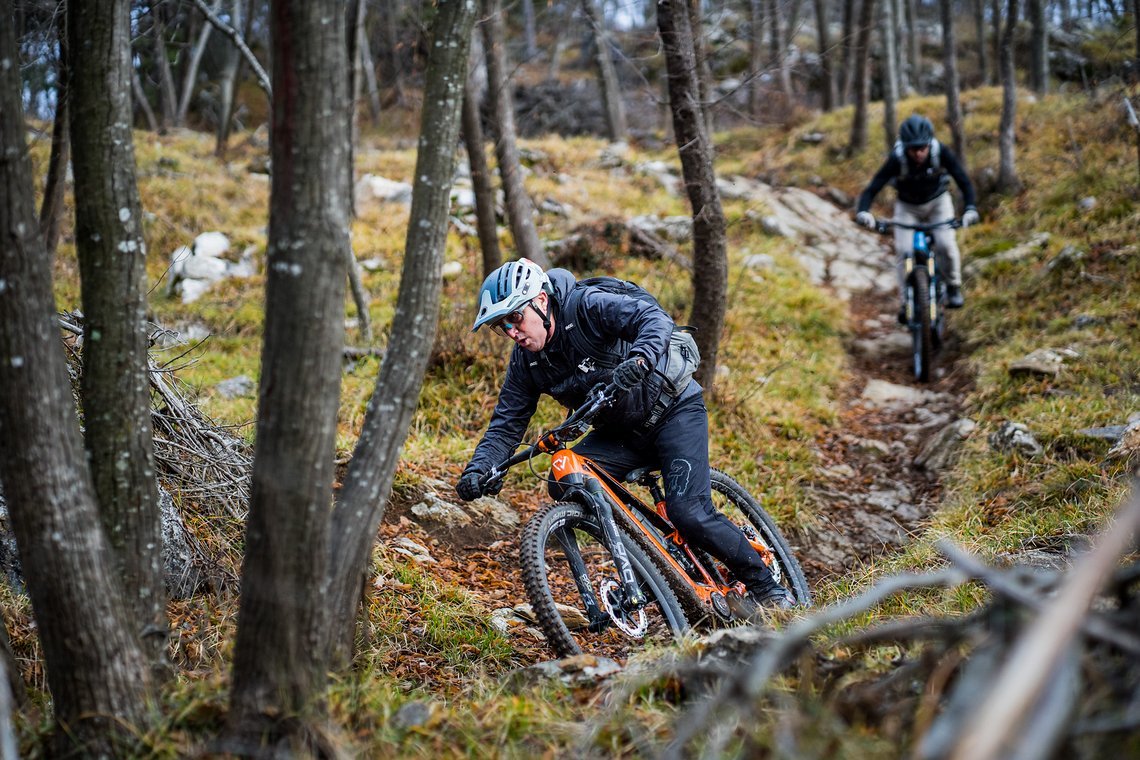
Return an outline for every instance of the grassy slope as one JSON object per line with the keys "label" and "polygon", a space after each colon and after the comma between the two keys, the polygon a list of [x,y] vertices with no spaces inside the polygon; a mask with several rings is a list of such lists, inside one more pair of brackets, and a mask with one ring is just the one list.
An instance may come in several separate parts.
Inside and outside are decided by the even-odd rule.
{"label": "grassy slope", "polygon": [[[984,197],[984,224],[960,236],[968,257],[995,253],[1042,229],[1054,235],[1045,253],[1022,263],[997,267],[967,285],[971,303],[954,321],[971,348],[966,370],[973,380],[967,412],[982,424],[948,483],[947,501],[932,530],[990,554],[1058,544],[1101,523],[1122,491],[1120,465],[1101,462],[1106,445],[1074,435],[1079,427],[1119,423],[1140,406],[1137,316],[1140,310],[1135,164],[1131,136],[1112,102],[1057,97],[1019,105],[1018,164],[1027,191],[1015,198]],[[378,552],[379,570],[413,591],[393,603],[380,595],[369,616],[374,637],[359,675],[335,686],[332,710],[369,755],[476,754],[491,745],[514,757],[566,745],[569,725],[599,709],[591,699],[556,689],[507,694],[496,678],[513,663],[511,642],[493,633],[465,593]],[[784,241],[764,237],[740,201],[728,202],[732,300],[722,358],[729,370],[713,410],[713,461],[739,475],[784,523],[811,520],[811,506],[797,485],[812,475],[814,438],[835,421],[837,398],[847,380],[843,354],[844,310],[827,295],[804,284]],[[181,132],[167,138],[139,135],[137,149],[153,281],[160,281],[170,252],[204,230],[224,230],[237,246],[264,250],[268,184],[244,167],[265,149],[243,142],[223,169],[212,159],[210,138]],[[463,274],[446,282],[439,340],[397,480],[398,489],[425,476],[454,477],[486,422],[505,360],[505,345],[467,332],[478,275],[476,242],[448,237],[448,258],[463,263]],[[164,298],[159,283],[151,300],[155,317],[169,325],[203,322],[215,335],[181,372],[210,414],[225,422],[245,424],[254,414],[254,399],[223,400],[212,391],[217,381],[243,373],[257,377],[263,279],[257,277],[218,288],[190,307]],[[579,222],[610,216],[686,214],[686,205],[643,176],[615,174],[598,163],[599,141],[546,139],[527,144],[546,153],[527,182],[535,198],[553,197],[574,208],[570,219],[542,216],[542,237],[555,240]],[[767,174],[784,183],[806,185],[816,176],[854,195],[882,158],[877,145],[850,159],[836,159],[834,148],[844,145],[850,112],[843,110],[798,128],[827,135],[822,145],[802,145],[793,135],[744,129],[718,138],[720,173]],[[172,686],[170,700],[178,716],[154,742],[159,754],[176,753],[215,723],[224,702],[224,656],[233,610],[209,603],[186,618],[197,628],[178,655],[195,670]],[[371,206],[354,224],[353,239],[358,259],[381,258],[387,266],[365,277],[376,334],[383,337],[392,315],[407,213],[399,208]],[[1000,92],[984,90],[966,94],[968,159],[974,175],[996,164]],[[390,663],[418,651],[453,652],[464,671],[455,687],[434,693],[390,672]],[[688,311],[688,289],[683,272],[657,264],[623,259],[612,272],[645,283],[678,317]],[[357,434],[378,362],[366,358],[345,373],[339,446],[346,454]],[[1081,353],[1056,380],[1014,380],[1003,364],[1037,346],[1072,347]],[[1027,422],[1047,447],[1046,455],[1033,461],[989,452],[984,436],[1005,418]],[[415,156],[378,139],[360,154],[358,171],[409,180]],[[386,720],[403,702],[435,697],[436,714],[427,728],[398,730]],[[639,729],[654,735],[673,710],[657,694],[633,700]],[[64,240],[57,263],[61,307],[77,306],[73,245]],[[934,562],[928,536],[883,566],[888,569]],[[973,598],[966,594],[903,600],[900,609],[924,606],[955,612]],[[1049,272],[1044,262],[1071,243],[1089,254],[1078,267]],[[538,501],[541,487],[520,473],[507,483],[513,496]],[[759,275],[739,266],[748,253],[769,253],[778,266]],[[922,111],[939,120],[941,99],[927,98],[905,102],[899,112]],[[410,605],[434,620],[409,637]],[[849,589],[856,579],[839,579],[822,593],[824,600]],[[1089,194],[1099,199],[1093,212],[1081,214],[1075,203]],[[544,403],[535,425],[550,423],[560,412]],[[620,730],[602,741],[629,749],[629,738]],[[1077,328],[1078,314],[1104,319],[1090,327]],[[853,741],[859,749],[879,744],[873,736]],[[46,139],[34,148],[42,169]]]}

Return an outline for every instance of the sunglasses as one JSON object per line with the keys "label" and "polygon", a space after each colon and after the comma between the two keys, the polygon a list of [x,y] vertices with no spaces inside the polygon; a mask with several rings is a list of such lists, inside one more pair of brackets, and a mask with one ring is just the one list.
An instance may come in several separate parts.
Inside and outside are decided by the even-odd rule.
{"label": "sunglasses", "polygon": [[509,332],[520,327],[525,315],[524,316],[524,308],[509,313],[491,325],[493,330],[506,337],[510,337]]}

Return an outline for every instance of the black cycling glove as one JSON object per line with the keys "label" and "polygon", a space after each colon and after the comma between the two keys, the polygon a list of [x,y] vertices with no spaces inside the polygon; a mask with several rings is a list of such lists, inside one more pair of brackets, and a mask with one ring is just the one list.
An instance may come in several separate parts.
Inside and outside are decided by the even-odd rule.
{"label": "black cycling glove", "polygon": [[468,471],[461,475],[456,484],[456,494],[464,501],[472,501],[482,496],[483,492],[481,481],[483,477],[483,473],[478,471]]}
{"label": "black cycling glove", "polygon": [[627,391],[641,383],[648,373],[648,366],[641,357],[630,357],[613,369],[613,382],[619,389]]}

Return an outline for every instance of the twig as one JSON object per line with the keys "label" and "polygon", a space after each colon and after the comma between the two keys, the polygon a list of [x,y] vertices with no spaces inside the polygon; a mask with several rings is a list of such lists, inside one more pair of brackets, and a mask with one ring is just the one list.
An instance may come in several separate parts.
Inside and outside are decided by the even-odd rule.
{"label": "twig", "polygon": [[203,0],[194,0],[194,4],[211,24],[230,39],[254,72],[258,83],[271,101],[272,99],[272,87],[268,75],[246,43],[239,32],[216,15]]}
{"label": "twig", "polygon": [[1059,593],[1015,646],[1011,657],[1005,662],[992,688],[965,722],[950,760],[988,760],[999,757],[1006,745],[1025,733],[1024,719],[1050,678],[1056,673],[1058,659],[1081,627],[1085,613],[1093,598],[1111,574],[1121,555],[1132,542],[1134,532],[1140,524],[1140,491],[1134,482],[1132,496],[1118,512],[1111,525],[1102,532],[1097,545],[1073,571]]}

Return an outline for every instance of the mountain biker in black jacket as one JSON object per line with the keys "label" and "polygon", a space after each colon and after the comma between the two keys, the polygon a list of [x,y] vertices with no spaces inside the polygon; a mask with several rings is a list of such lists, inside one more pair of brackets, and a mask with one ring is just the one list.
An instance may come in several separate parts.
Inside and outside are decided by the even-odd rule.
{"label": "mountain biker in black jacket", "polygon": [[[618,479],[639,466],[656,465],[663,470],[667,515],[686,539],[722,561],[746,586],[754,603],[784,609],[794,604],[790,594],[776,582],[741,530],[712,506],[708,452],[708,417],[700,385],[691,380],[652,426],[645,423],[662,390],[650,375],[652,366],[663,370],[673,323],[666,311],[647,301],[588,287],[573,315],[564,312],[576,279],[563,268],[546,272],[526,258],[503,265],[486,277],[480,293],[480,305],[473,332],[486,324],[516,342],[490,423],[455,488],[460,498],[469,501],[486,494],[481,480],[494,465],[509,457],[521,440],[543,392],[570,409],[580,405],[597,382],[613,382],[629,392],[595,422],[595,428],[573,448],[598,463]],[[577,329],[587,336],[596,356],[619,351],[621,361],[611,370],[599,367],[594,358],[578,350],[567,333]],[[551,496],[560,498],[561,485],[551,484]]]}
{"label": "mountain biker in black jacket", "polygon": [[[967,227],[980,221],[976,206],[974,187],[956,155],[934,138],[933,126],[927,118],[916,114],[909,117],[900,125],[899,140],[858,199],[855,221],[871,229],[875,228],[875,218],[870,212],[871,204],[880,190],[890,182],[898,190],[893,219],[908,224],[938,222],[954,218],[954,204],[948,191],[951,176],[962,192],[965,210],[962,216],[962,226]],[[961,289],[961,258],[953,228],[943,227],[933,231],[936,247],[944,254],[948,302],[950,308],[960,308],[965,304]],[[913,249],[913,231],[899,227],[894,227],[894,242],[900,292],[905,299],[905,281],[904,260]],[[899,311],[899,323],[905,323],[905,303]]]}

